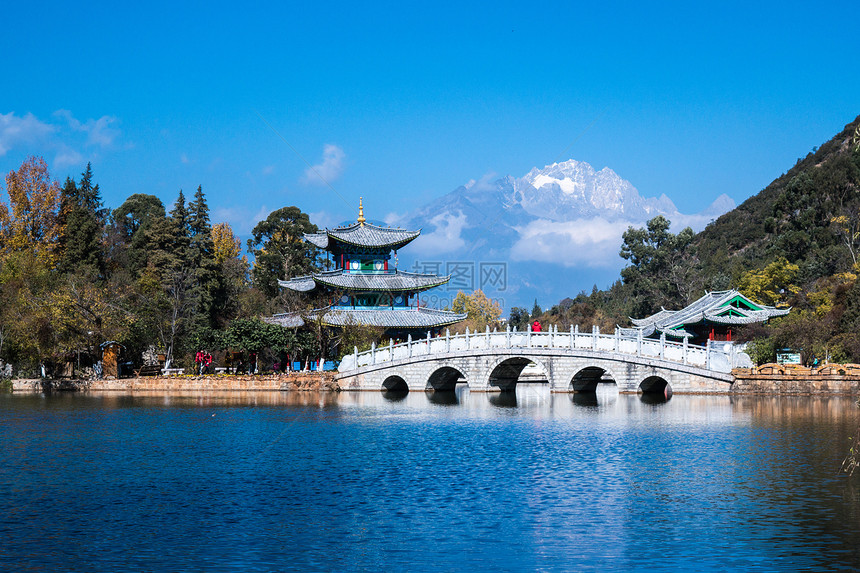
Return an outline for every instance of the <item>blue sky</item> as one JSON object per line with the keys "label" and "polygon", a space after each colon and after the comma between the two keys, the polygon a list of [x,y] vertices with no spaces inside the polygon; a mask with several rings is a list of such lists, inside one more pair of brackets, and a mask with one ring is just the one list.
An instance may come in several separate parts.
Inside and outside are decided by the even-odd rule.
{"label": "blue sky", "polygon": [[[531,168],[570,158],[612,168],[647,197],[666,193],[683,213],[699,211],[724,192],[740,204],[860,114],[860,4],[855,2],[811,3],[528,3],[287,3],[142,3],[134,5],[17,2],[5,7],[0,49],[4,63],[0,94],[0,171],[16,169],[28,154],[44,155],[57,179],[78,175],[90,160],[107,205],[115,209],[132,193],[154,193],[170,206],[181,187],[188,195],[203,184],[215,221],[227,220],[242,235],[274,209],[295,203],[322,225],[355,218],[358,196],[363,196],[368,217],[377,219],[411,210],[469,181],[489,174],[522,176]],[[308,161],[327,177],[334,191],[306,172]]]}

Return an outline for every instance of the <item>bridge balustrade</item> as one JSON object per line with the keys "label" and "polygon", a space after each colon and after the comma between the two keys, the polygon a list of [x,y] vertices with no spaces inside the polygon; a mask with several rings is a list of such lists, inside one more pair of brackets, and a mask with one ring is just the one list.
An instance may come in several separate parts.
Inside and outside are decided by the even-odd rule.
{"label": "bridge balustrade", "polygon": [[497,348],[535,348],[585,350],[632,355],[668,361],[701,367],[720,372],[730,372],[732,368],[752,364],[748,356],[732,344],[714,343],[703,347],[690,345],[685,342],[649,339],[633,336],[621,336],[618,331],[612,335],[601,334],[596,328],[592,333],[579,332],[578,326],[567,333],[552,329],[546,332],[517,331],[469,332],[452,336],[446,333],[446,337],[412,339],[410,336],[406,342],[379,347],[373,345],[370,350],[358,353],[357,349],[342,360],[339,370],[344,371],[375,364],[424,356]]}

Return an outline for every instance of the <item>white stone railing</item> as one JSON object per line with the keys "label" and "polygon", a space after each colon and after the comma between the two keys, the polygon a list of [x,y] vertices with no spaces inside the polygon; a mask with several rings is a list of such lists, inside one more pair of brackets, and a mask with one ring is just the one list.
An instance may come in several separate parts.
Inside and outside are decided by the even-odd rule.
{"label": "white stone railing", "polygon": [[510,330],[500,331],[469,332],[452,336],[447,330],[444,337],[431,337],[430,333],[424,338],[414,340],[409,336],[407,342],[377,347],[374,342],[372,349],[359,353],[355,347],[353,353],[344,357],[339,366],[340,372],[393,361],[454,352],[475,350],[544,348],[550,349],[589,350],[663,360],[703,368],[717,372],[728,373],[735,367],[749,367],[753,364],[742,348],[731,343],[709,342],[706,346],[690,345],[685,338],[682,342],[668,341],[663,334],[660,339],[643,338],[640,331],[637,336],[622,336],[617,328],[612,335],[601,334],[596,325],[591,332],[580,332],[578,327],[571,327],[569,332],[559,332],[557,328],[544,332]]}

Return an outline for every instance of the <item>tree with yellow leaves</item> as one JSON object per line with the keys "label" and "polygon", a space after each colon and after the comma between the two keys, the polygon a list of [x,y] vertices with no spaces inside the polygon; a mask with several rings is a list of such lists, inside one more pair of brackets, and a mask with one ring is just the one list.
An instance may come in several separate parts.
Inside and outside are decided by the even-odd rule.
{"label": "tree with yellow leaves", "polygon": [[6,177],[6,189],[9,199],[8,205],[0,201],[0,251],[4,256],[14,252],[27,251],[33,252],[38,260],[51,268],[56,262],[58,241],[61,231],[59,219],[60,201],[60,188],[57,182],[51,180],[46,163],[43,158],[29,157],[18,170],[9,172]]}
{"label": "tree with yellow leaves", "polygon": [[214,245],[214,256],[216,261],[219,265],[224,263],[225,260],[238,257],[240,250],[240,242],[233,233],[231,226],[227,222],[214,224],[211,230],[211,234]]}
{"label": "tree with yellow leaves", "polygon": [[479,289],[468,295],[460,290],[452,303],[452,311],[459,313],[466,313],[468,318],[464,321],[463,326],[467,326],[473,330],[480,330],[485,329],[487,325],[493,328],[498,326],[501,315],[501,309],[498,303],[489,298]]}
{"label": "tree with yellow leaves", "polygon": [[798,265],[789,263],[785,258],[781,257],[767,265],[764,269],[747,271],[741,278],[738,284],[738,290],[751,299],[762,304],[771,305],[785,304],[790,297],[801,291],[800,287],[794,283],[799,271]]}

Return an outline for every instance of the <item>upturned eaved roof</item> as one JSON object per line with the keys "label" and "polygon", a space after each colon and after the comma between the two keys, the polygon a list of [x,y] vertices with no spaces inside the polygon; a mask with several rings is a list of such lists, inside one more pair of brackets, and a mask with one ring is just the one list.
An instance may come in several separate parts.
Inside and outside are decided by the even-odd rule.
{"label": "upturned eaved roof", "polygon": [[311,275],[298,277],[287,280],[278,280],[279,286],[300,292],[308,292],[312,290],[316,287],[316,283]]}
{"label": "upturned eaved roof", "polygon": [[768,319],[788,314],[791,309],[781,309],[756,303],[736,290],[709,292],[685,308],[677,311],[662,310],[648,317],[641,319],[630,319],[636,330],[641,330],[644,336],[649,336],[656,331],[673,337],[682,338],[690,334],[683,328],[687,325],[705,322],[730,325],[740,325],[766,321]]}
{"label": "upturned eaved roof", "polygon": [[[348,309],[332,308],[313,310],[311,314],[323,313],[322,321],[325,326],[341,327],[353,324],[358,324],[388,328],[416,329],[421,328],[435,328],[452,324],[465,319],[468,315],[433,309],[411,307],[398,309]],[[304,321],[298,313],[285,313],[263,319],[267,322],[288,327],[297,327],[303,325]]]}
{"label": "upturned eaved roof", "polygon": [[328,249],[333,242],[339,242],[354,246],[380,248],[387,247],[393,249],[399,248],[407,244],[419,236],[421,231],[410,231],[403,229],[377,226],[370,223],[361,223],[357,222],[347,226],[327,229],[323,232],[303,235],[305,239],[321,249]]}
{"label": "upturned eaved roof", "polygon": [[441,276],[400,271],[381,273],[350,273],[340,269],[319,273],[309,276],[296,278],[286,281],[279,281],[280,286],[301,292],[311,291],[316,285],[321,285],[336,289],[359,292],[417,292],[445,284],[450,280],[450,276]]}

